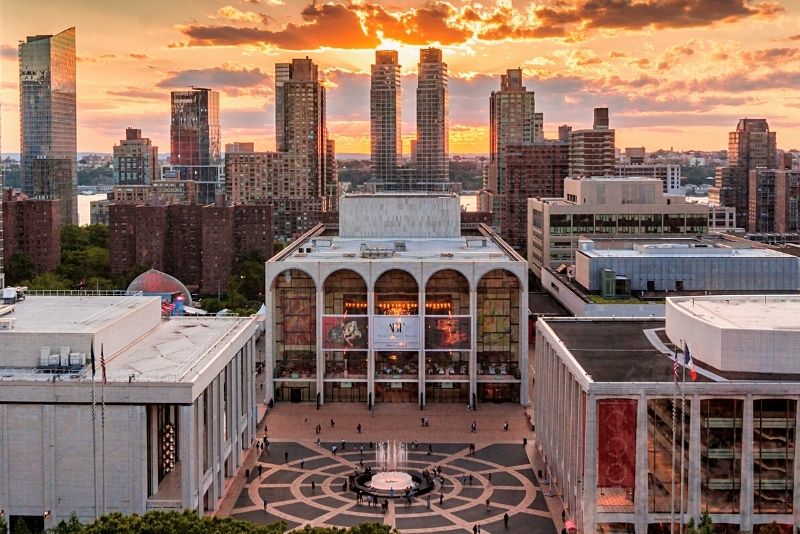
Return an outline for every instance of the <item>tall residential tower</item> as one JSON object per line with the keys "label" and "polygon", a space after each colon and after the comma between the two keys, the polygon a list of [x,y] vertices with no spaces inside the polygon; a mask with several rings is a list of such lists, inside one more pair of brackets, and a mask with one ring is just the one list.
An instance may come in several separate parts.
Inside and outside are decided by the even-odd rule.
{"label": "tall residential tower", "polygon": [[394,181],[402,154],[401,125],[401,87],[400,66],[398,62],[398,52],[391,50],[377,50],[375,63],[371,68],[370,108],[371,142],[371,178],[377,182],[389,182]]}
{"label": "tall residential tower", "polygon": [[218,188],[221,184],[222,165],[220,154],[219,92],[205,88],[194,88],[186,91],[172,91],[171,98],[170,161],[181,180],[194,180],[198,182],[199,201],[204,204],[213,202]]}
{"label": "tall residential tower", "polygon": [[115,185],[146,185],[150,184],[159,178],[158,147],[153,146],[150,139],[142,137],[141,130],[128,127],[126,131],[126,138],[113,147],[113,164]]}
{"label": "tall residential tower", "polygon": [[442,60],[442,50],[433,48],[421,49],[418,69],[418,85],[416,93],[417,117],[417,141],[415,181],[426,183],[439,183],[449,181],[449,122],[448,113],[449,107],[447,66]]}
{"label": "tall residential tower", "polygon": [[76,62],[75,31],[74,27],[55,35],[43,35],[29,36],[19,43],[21,171],[24,192],[33,198],[61,200],[61,224],[78,224],[77,192],[76,115]]}

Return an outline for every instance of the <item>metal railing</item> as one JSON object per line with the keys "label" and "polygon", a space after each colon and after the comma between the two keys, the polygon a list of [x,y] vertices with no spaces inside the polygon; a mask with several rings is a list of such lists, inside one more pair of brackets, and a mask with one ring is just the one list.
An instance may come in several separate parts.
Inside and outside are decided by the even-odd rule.
{"label": "metal railing", "polygon": [[27,290],[25,293],[26,296],[143,296],[143,292],[141,291],[113,290]]}

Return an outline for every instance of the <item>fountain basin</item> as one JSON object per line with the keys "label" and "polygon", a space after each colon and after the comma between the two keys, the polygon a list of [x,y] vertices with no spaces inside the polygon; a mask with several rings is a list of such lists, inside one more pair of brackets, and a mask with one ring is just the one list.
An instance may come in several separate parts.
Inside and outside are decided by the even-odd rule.
{"label": "fountain basin", "polygon": [[398,491],[402,491],[410,487],[414,488],[416,485],[411,475],[403,472],[393,471],[376,473],[367,484],[371,489],[381,491],[387,491],[391,490]]}

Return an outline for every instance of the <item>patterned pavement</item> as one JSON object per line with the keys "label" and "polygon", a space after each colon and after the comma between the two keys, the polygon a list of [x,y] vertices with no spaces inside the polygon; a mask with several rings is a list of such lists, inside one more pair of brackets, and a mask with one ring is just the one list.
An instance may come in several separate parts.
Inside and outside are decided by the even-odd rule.
{"label": "patterned pavement", "polygon": [[[347,477],[359,464],[374,466],[375,454],[364,441],[348,442],[346,452],[331,453],[332,443],[323,441],[319,446],[314,440],[286,441],[270,439],[270,451],[261,453],[236,499],[226,511],[226,515],[259,523],[270,523],[283,519],[290,530],[305,525],[346,527],[365,522],[385,522],[408,534],[471,532],[474,525],[480,525],[481,532],[528,533],[554,534],[556,529],[546,502],[521,441],[488,443],[473,439],[476,444],[476,454],[469,454],[469,443],[432,443],[433,453],[428,455],[428,442],[409,452],[409,471],[420,472],[435,465],[441,467],[445,482],[443,489],[438,486],[430,495],[430,509],[427,504],[427,495],[415,498],[410,507],[400,500],[390,501],[388,512],[383,514],[380,508],[356,503],[354,493],[342,489]],[[503,524],[503,513],[510,515],[508,529]],[[263,502],[266,497],[268,504],[265,512]],[[364,448],[363,456],[359,449],[362,444]]]}

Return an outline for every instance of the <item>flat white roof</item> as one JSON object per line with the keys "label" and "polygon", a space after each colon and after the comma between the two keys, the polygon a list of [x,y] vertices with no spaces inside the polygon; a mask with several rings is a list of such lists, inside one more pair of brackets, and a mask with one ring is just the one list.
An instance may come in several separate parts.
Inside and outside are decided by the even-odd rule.
{"label": "flat white roof", "polygon": [[[316,236],[301,244],[299,248],[283,259],[283,261],[311,262],[332,261],[385,261],[389,262],[422,260],[429,261],[440,260],[449,262],[458,261],[515,261],[488,236],[469,236],[457,238],[404,238],[390,239],[344,238],[332,236]],[[362,244],[371,250],[393,252],[382,258],[379,253],[362,257]],[[395,243],[403,243],[406,251],[395,251]],[[310,248],[312,252],[306,252]]]}
{"label": "flat white roof", "polygon": [[579,250],[588,257],[605,258],[629,257],[650,258],[656,257],[669,258],[739,257],[760,258],[780,258],[791,259],[793,256],[769,249],[710,247],[692,247],[677,245],[635,245],[633,249],[597,249]]}
{"label": "flat white roof", "polygon": [[38,296],[34,295],[14,304],[14,311],[2,317],[15,319],[13,333],[94,333],[101,329],[118,321],[128,314],[145,306],[154,300],[161,301],[159,296]]}
{"label": "flat white roof", "polygon": [[723,296],[683,297],[673,297],[669,299],[673,304],[681,308],[687,313],[719,328],[736,329],[763,330],[800,331],[800,296],[793,295],[743,296]]}
{"label": "flat white roof", "polygon": [[[251,324],[253,319],[249,317],[180,317],[163,321],[160,326],[122,351],[112,356],[107,362],[107,376],[109,381],[127,381],[131,374],[135,375],[136,381],[171,382],[191,381],[199,370],[216,357],[229,342]],[[97,364],[98,378],[100,375],[99,363]]]}

